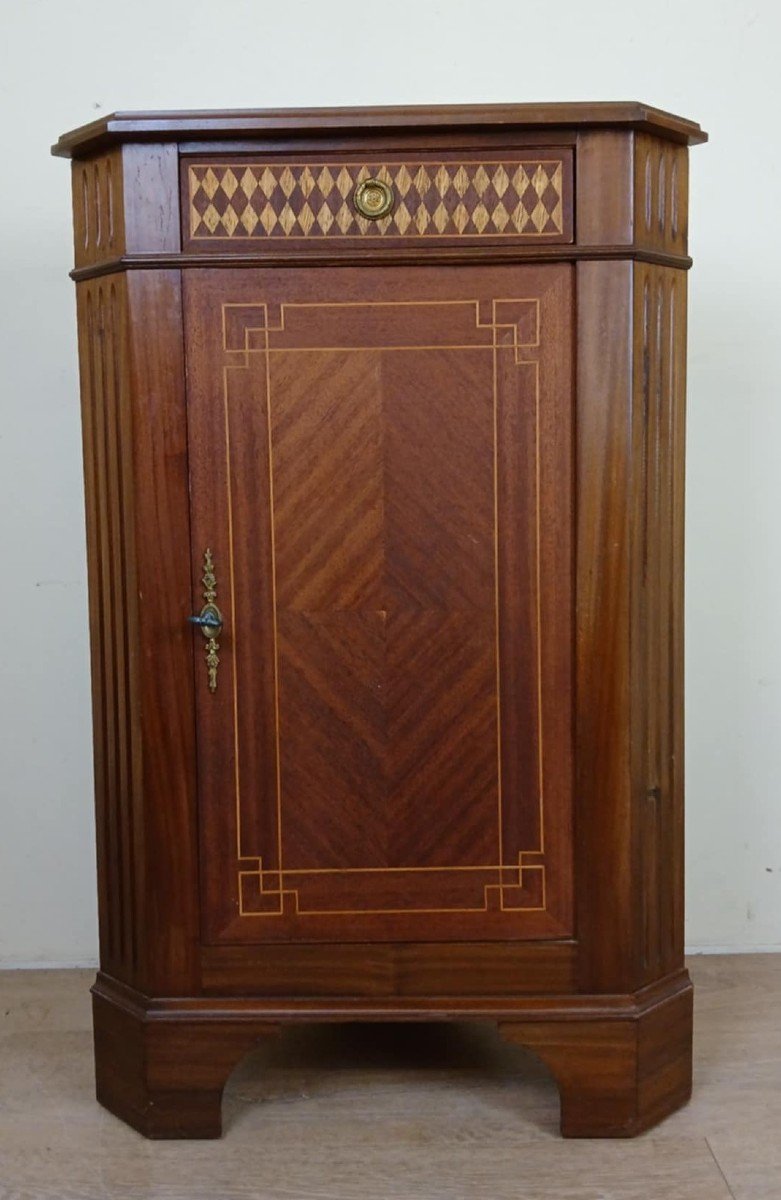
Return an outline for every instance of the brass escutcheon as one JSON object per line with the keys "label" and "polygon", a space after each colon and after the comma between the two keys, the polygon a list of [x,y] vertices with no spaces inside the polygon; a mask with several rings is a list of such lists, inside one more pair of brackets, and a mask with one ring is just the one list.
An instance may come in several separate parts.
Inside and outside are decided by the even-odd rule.
{"label": "brass escutcheon", "polygon": [[205,603],[199,614],[188,618],[191,623],[200,628],[206,641],[205,656],[209,691],[215,692],[217,688],[218,670],[220,660],[218,652],[220,647],[218,640],[223,630],[223,616],[216,603],[217,597],[217,582],[211,549],[207,548],[204,553],[202,582],[204,586],[203,594]]}
{"label": "brass escutcheon", "polygon": [[392,209],[395,197],[392,187],[384,181],[376,178],[369,178],[362,181],[356,186],[353,198],[355,208],[362,216],[370,220],[377,220],[387,215]]}

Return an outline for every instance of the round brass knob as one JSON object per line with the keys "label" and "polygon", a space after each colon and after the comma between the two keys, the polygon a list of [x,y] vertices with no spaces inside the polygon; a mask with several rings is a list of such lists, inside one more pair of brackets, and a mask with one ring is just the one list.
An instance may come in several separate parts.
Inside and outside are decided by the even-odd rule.
{"label": "round brass knob", "polygon": [[376,178],[369,178],[360,182],[356,187],[353,198],[354,205],[359,214],[370,220],[377,220],[387,215],[392,209],[395,197],[392,187],[384,181]]}

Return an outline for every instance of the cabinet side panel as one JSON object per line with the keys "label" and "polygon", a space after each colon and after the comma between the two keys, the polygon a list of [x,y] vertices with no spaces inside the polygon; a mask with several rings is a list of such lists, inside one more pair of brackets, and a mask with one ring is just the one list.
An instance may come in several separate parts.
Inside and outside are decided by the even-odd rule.
{"label": "cabinet side panel", "polygon": [[673,862],[671,928],[666,969],[670,970],[684,962],[685,876],[685,821],[684,636],[685,492],[687,345],[687,319],[688,309],[687,276],[684,272],[670,270],[674,310],[671,319],[669,378],[671,382],[671,505],[671,588],[669,597],[671,636],[672,739],[671,748],[673,765],[671,799],[671,854]]}
{"label": "cabinet side panel", "polygon": [[644,983],[683,965],[683,690],[682,633],[683,565],[683,469],[685,426],[685,365],[686,273],[641,263],[635,267],[634,312],[635,337],[633,405],[636,413],[634,454],[636,463],[633,503],[637,528],[633,557],[632,657],[633,803],[639,834],[640,939]]}
{"label": "cabinet side panel", "polygon": [[648,134],[635,134],[634,159],[634,206],[635,240],[638,247],[646,250],[682,254],[687,254],[688,245],[688,148]]}
{"label": "cabinet side panel", "polygon": [[89,578],[101,966],[105,973],[137,987],[157,991],[194,990],[197,929],[197,862],[195,848],[192,663],[189,629],[189,532],[183,363],[178,276],[177,272],[112,275],[77,285]]}
{"label": "cabinet side panel", "polygon": [[138,592],[139,709],[143,740],[143,858],[146,949],[143,984],[157,995],[195,990],[198,913],[192,634],[187,619],[190,612],[190,553],[187,445],[180,277],[176,271],[147,271],[129,274],[128,289],[131,347],[130,376],[133,425],[133,456]]}
{"label": "cabinet side panel", "polygon": [[632,264],[628,262],[586,262],[577,265],[578,346],[576,436],[577,551],[576,556],[576,896],[581,990],[624,991],[631,987],[636,932],[633,896],[633,825],[629,801],[631,767],[630,698],[631,445]]}
{"label": "cabinet side panel", "polygon": [[135,582],[130,412],[128,379],[127,298],[125,277],[116,276],[81,284],[77,289],[89,582],[101,965],[109,973],[128,982],[135,980],[139,962],[140,905],[136,856],[137,804],[141,793],[138,661],[136,652],[138,623]]}
{"label": "cabinet side panel", "polygon": [[89,159],[74,161],[71,167],[74,240],[74,258],[76,267],[92,266],[101,261],[118,257],[124,251],[125,237],[122,157],[119,148]]}
{"label": "cabinet side panel", "polygon": [[577,889],[582,988],[632,990],[683,967],[683,501],[684,479],[686,275],[680,270],[648,264],[595,263],[578,265],[579,345],[578,389],[577,712]]}

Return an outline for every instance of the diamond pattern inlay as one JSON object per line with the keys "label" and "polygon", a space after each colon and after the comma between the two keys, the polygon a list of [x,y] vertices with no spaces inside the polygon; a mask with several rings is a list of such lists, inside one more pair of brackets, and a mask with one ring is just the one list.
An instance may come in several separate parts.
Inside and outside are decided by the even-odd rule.
{"label": "diamond pattern inlay", "polygon": [[[565,231],[564,206],[564,162],[560,159],[526,159],[519,161],[460,162],[330,163],[193,164],[189,166],[190,233],[193,240],[262,238],[383,237],[471,237],[502,236],[561,237]],[[372,176],[386,181],[395,192],[395,204],[388,217],[369,222],[355,211],[352,197],[357,183]]]}

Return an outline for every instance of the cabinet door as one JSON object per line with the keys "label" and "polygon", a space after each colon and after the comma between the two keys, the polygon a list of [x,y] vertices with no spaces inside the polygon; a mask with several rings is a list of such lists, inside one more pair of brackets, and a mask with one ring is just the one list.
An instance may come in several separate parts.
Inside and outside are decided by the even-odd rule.
{"label": "cabinet door", "polygon": [[213,599],[225,619],[216,646],[194,631],[204,932],[205,942],[501,940],[566,936],[571,933],[572,475],[571,267],[559,265],[209,269],[185,271],[194,609]]}

